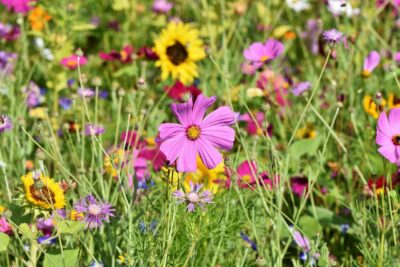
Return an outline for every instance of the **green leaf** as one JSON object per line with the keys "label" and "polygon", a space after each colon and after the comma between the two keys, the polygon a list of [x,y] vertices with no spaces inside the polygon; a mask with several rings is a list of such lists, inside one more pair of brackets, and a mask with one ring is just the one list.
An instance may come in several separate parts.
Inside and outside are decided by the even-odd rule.
{"label": "green leaf", "polygon": [[24,223],[22,224],[20,224],[18,228],[19,232],[25,237],[31,240],[36,240],[36,233],[32,232],[32,231],[28,224]]}
{"label": "green leaf", "polygon": [[6,251],[9,243],[10,241],[10,237],[6,234],[0,232],[0,252]]}
{"label": "green leaf", "polygon": [[311,156],[316,155],[318,149],[322,139],[319,135],[318,137],[317,137],[313,139],[306,139],[300,140],[295,142],[290,146],[289,153],[293,158],[299,158],[304,155],[307,154]]}
{"label": "green leaf", "polygon": [[10,205],[9,210],[10,210],[12,214],[10,220],[11,221],[15,224],[18,225],[24,223],[28,223],[32,221],[31,215],[30,214],[26,214],[24,213],[24,209],[21,208],[21,206],[15,204],[15,203]]}
{"label": "green leaf", "polygon": [[299,225],[302,230],[306,236],[311,237],[315,235],[317,233],[322,231],[322,227],[318,221],[314,218],[309,216],[302,216],[299,220]]}
{"label": "green leaf", "polygon": [[77,221],[67,220],[63,220],[58,222],[57,223],[57,229],[60,234],[76,234],[81,231],[85,229],[85,224],[81,222]]}
{"label": "green leaf", "polygon": [[91,24],[76,24],[78,25],[73,25],[72,28],[73,31],[82,31],[93,30],[97,27],[95,25]]}
{"label": "green leaf", "polygon": [[50,251],[46,253],[44,258],[43,265],[45,267],[55,267],[53,266],[62,267],[72,267],[77,266],[78,262],[78,255],[79,251],[78,249],[75,249],[71,250],[63,250],[63,254],[61,251]]}

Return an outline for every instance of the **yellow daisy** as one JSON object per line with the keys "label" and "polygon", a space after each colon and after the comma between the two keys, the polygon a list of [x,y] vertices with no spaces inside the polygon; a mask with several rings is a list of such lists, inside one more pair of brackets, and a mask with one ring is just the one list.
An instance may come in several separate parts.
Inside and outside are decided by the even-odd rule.
{"label": "yellow daisy", "polygon": [[24,185],[26,197],[28,201],[35,205],[43,207],[45,209],[49,209],[51,208],[56,209],[60,209],[64,208],[65,204],[65,198],[64,193],[58,182],[57,184],[54,180],[42,174],[41,173],[36,182],[33,177],[33,173],[31,172],[21,177],[21,179]]}
{"label": "yellow daisy", "polygon": [[197,157],[197,168],[196,172],[191,172],[186,175],[185,180],[183,184],[186,191],[190,191],[190,181],[193,183],[203,184],[204,186],[203,188],[208,190],[215,194],[221,191],[225,187],[225,183],[227,179],[225,172],[225,166],[223,161],[213,169],[208,169],[203,163],[199,157]]}
{"label": "yellow daisy", "polygon": [[163,30],[159,37],[155,41],[155,51],[158,55],[160,59],[156,62],[156,66],[160,67],[162,72],[161,78],[165,80],[171,75],[173,79],[178,79],[185,85],[192,83],[195,77],[198,77],[198,73],[197,66],[195,62],[205,58],[206,54],[203,48],[203,43],[201,39],[199,39],[199,32],[188,24],[185,24],[181,22],[170,22],[165,30]]}
{"label": "yellow daisy", "polygon": [[317,133],[312,124],[308,124],[304,127],[299,129],[296,134],[296,138],[301,139],[314,139],[316,137]]}
{"label": "yellow daisy", "polygon": [[379,114],[383,109],[386,105],[386,100],[382,98],[381,102],[382,103],[378,106],[370,95],[365,95],[363,101],[363,107],[365,112],[370,115],[376,119],[378,118]]}

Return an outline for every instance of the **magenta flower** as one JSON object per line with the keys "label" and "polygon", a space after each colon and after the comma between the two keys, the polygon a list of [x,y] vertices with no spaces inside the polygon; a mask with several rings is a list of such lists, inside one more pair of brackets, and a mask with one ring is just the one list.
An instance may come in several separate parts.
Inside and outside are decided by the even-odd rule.
{"label": "magenta flower", "polygon": [[171,108],[179,123],[164,123],[159,126],[159,140],[161,143],[160,148],[161,152],[165,155],[170,164],[177,162],[177,170],[180,172],[195,172],[197,168],[196,165],[196,158],[198,154],[207,168],[214,169],[222,160],[222,156],[217,149],[230,150],[233,145],[235,137],[235,131],[229,126],[236,122],[236,115],[229,107],[225,106],[220,107],[208,115],[203,119],[206,111],[216,100],[215,96],[209,98],[199,95],[194,104],[191,97],[187,103],[179,104],[172,104]]}
{"label": "magenta flower", "polygon": [[265,116],[264,112],[258,112],[254,115],[254,119],[251,117],[249,113],[246,113],[240,116],[238,120],[243,121],[247,123],[247,125],[246,130],[249,135],[261,135],[263,132],[263,128],[265,117]]}
{"label": "magenta flower", "polygon": [[284,48],[283,44],[280,42],[274,39],[268,39],[265,44],[264,44],[260,42],[256,42],[252,44],[246,49],[244,50],[243,54],[246,60],[253,62],[255,66],[260,67],[265,63],[268,61],[272,60],[279,56],[283,52]]}
{"label": "magenta flower", "polygon": [[264,186],[264,185],[268,188],[272,188],[273,186],[279,182],[279,177],[275,176],[273,180],[270,179],[268,173],[264,172],[260,174],[258,173],[257,169],[257,165],[255,161],[247,161],[242,162],[237,168],[238,179],[237,182],[239,187],[242,188],[249,188],[254,189],[254,186],[257,185],[256,176],[260,186]]}
{"label": "magenta flower", "polygon": [[308,179],[305,177],[292,177],[290,180],[291,185],[291,189],[293,193],[295,193],[298,197],[302,197],[303,194],[307,191],[308,187]]}
{"label": "magenta flower", "polygon": [[87,227],[91,229],[100,227],[104,221],[109,222],[109,217],[114,217],[114,210],[111,205],[111,204],[96,200],[92,195],[89,195],[83,198],[74,205],[74,209],[79,213],[84,213],[84,219],[87,223]]}
{"label": "magenta flower", "polygon": [[380,147],[378,150],[379,153],[392,163],[394,163],[400,166],[400,123],[399,125],[400,117],[400,108],[391,109],[388,118],[385,112],[381,113],[378,119],[376,142]]}
{"label": "magenta flower", "polygon": [[365,77],[369,77],[374,69],[377,67],[380,61],[380,56],[378,52],[376,51],[371,51],[367,57],[365,58],[363,68],[362,75]]}
{"label": "magenta flower", "polygon": [[13,124],[10,118],[6,115],[0,115],[0,133],[5,133],[3,132],[12,130],[13,126]]}
{"label": "magenta flower", "polygon": [[[71,55],[71,56],[63,58],[60,63],[62,65],[72,70],[76,70],[74,69],[78,68],[78,56],[76,55]],[[82,66],[87,64],[87,60],[86,57],[82,56],[81,56],[79,60],[79,65]]]}
{"label": "magenta flower", "polygon": [[339,31],[335,29],[329,29],[331,30],[324,31],[322,35],[323,35],[323,39],[331,44],[335,44],[343,41],[344,39],[344,34]]}
{"label": "magenta flower", "polygon": [[15,13],[26,13],[31,9],[30,2],[34,2],[30,0],[1,0],[1,3],[6,6],[8,11],[14,10]]}
{"label": "magenta flower", "polygon": [[181,101],[183,100],[185,95],[188,94],[192,95],[195,100],[199,94],[200,95],[201,94],[201,90],[194,85],[186,86],[178,80],[179,81],[176,81],[174,85],[170,87],[164,87],[164,91],[166,91],[169,97],[175,100]]}
{"label": "magenta flower", "polygon": [[400,52],[396,52],[394,55],[394,60],[398,63],[400,63]]}
{"label": "magenta flower", "polygon": [[153,4],[152,9],[155,13],[167,13],[173,8],[174,4],[165,0],[155,0]]}
{"label": "magenta flower", "polygon": [[4,233],[8,235],[12,235],[13,233],[11,225],[8,223],[5,217],[0,217],[0,233]]}
{"label": "magenta flower", "polygon": [[186,203],[188,204],[187,209],[188,212],[194,212],[197,206],[203,209],[204,209],[205,204],[209,204],[212,203],[213,196],[211,192],[207,190],[205,190],[200,193],[200,189],[201,189],[203,185],[199,184],[194,184],[190,181],[190,192],[186,193],[177,189],[174,193],[173,191],[173,195],[177,200],[177,204]]}

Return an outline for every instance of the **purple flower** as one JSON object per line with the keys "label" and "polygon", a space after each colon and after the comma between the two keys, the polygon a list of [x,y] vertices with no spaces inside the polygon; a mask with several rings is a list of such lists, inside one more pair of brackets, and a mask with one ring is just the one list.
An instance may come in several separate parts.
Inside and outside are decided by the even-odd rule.
{"label": "purple flower", "polygon": [[96,125],[91,123],[89,123],[85,125],[85,135],[89,136],[93,134],[94,135],[99,135],[104,133],[105,132],[105,128],[104,127],[100,125]]}
{"label": "purple flower", "polygon": [[11,73],[13,70],[14,66],[14,62],[13,62],[17,57],[18,56],[14,53],[11,53],[3,51],[0,51],[0,72],[2,72],[6,74],[11,74]]}
{"label": "purple flower", "polygon": [[374,69],[377,67],[380,61],[380,56],[378,52],[376,51],[371,51],[367,57],[365,58],[363,68],[362,75],[365,77],[369,77]]}
{"label": "purple flower", "polygon": [[400,52],[396,52],[394,55],[394,60],[398,63],[400,63]]}
{"label": "purple flower", "polygon": [[378,119],[376,142],[380,147],[378,150],[379,153],[392,163],[396,163],[400,167],[400,123],[399,125],[400,117],[400,108],[391,109],[388,118],[385,112],[381,113]]}
{"label": "purple flower", "polygon": [[153,3],[152,10],[156,13],[167,13],[172,9],[174,5],[166,0],[155,0]]}
{"label": "purple flower", "polygon": [[26,13],[31,9],[30,2],[34,2],[35,1],[27,0],[1,0],[1,3],[6,6],[8,11],[14,10],[15,13]]}
{"label": "purple flower", "polygon": [[90,98],[94,97],[95,93],[94,90],[93,90],[89,88],[78,88],[77,92],[78,92],[79,95],[86,98]]}
{"label": "purple flower", "polygon": [[187,209],[188,212],[194,212],[196,208],[196,205],[201,208],[204,209],[205,204],[209,204],[212,203],[213,196],[211,192],[207,190],[205,190],[200,193],[199,192],[203,185],[199,184],[193,184],[190,180],[190,192],[186,193],[177,189],[174,193],[173,191],[173,195],[177,200],[177,204],[186,203],[188,204]]}
{"label": "purple flower", "polygon": [[0,23],[0,39],[3,39],[7,41],[12,41],[18,39],[20,35],[20,30],[19,26],[16,25],[12,26],[14,25]]}
{"label": "purple flower", "polygon": [[13,124],[10,118],[6,115],[0,115],[0,133],[11,130],[13,128]]}
{"label": "purple flower", "polygon": [[260,67],[265,63],[276,58],[277,57],[283,52],[284,48],[283,44],[280,42],[274,39],[268,39],[264,44],[260,42],[256,42],[251,44],[248,48],[244,50],[243,54],[246,60],[253,62],[257,67]]}
{"label": "purple flower", "polygon": [[319,37],[322,31],[322,22],[321,20],[313,19],[309,19],[306,24],[306,30],[307,31],[303,32],[302,36],[305,40],[312,54],[314,55],[318,54],[319,50]]}
{"label": "purple flower", "polygon": [[64,97],[65,98],[60,98],[59,101],[59,105],[65,110],[71,109],[70,108],[72,104],[72,100],[70,98]]}
{"label": "purple flower", "polygon": [[199,95],[194,104],[191,97],[187,103],[179,104],[172,104],[171,109],[180,123],[164,123],[159,126],[159,141],[161,142],[160,149],[170,164],[177,162],[177,170],[180,172],[195,172],[197,168],[196,165],[196,158],[198,154],[202,161],[208,169],[214,169],[223,159],[217,148],[224,150],[230,150],[233,146],[235,138],[235,131],[230,127],[236,120],[236,114],[227,106],[220,107],[208,115],[204,118],[205,112],[216,100],[215,96],[209,98]]}
{"label": "purple flower", "polygon": [[41,91],[39,87],[35,83],[31,81],[23,90],[26,96],[26,103],[28,107],[28,108],[32,108],[38,106],[42,101]]}
{"label": "purple flower", "polygon": [[297,246],[301,248],[304,252],[308,252],[311,249],[309,240],[299,232],[295,230],[292,229],[292,235],[295,242]]}
{"label": "purple flower", "polygon": [[323,39],[331,44],[335,44],[343,41],[344,37],[343,33],[335,29],[329,29],[331,30],[324,31],[322,35],[323,35]]}
{"label": "purple flower", "polygon": [[304,92],[309,90],[311,86],[311,83],[307,81],[305,82],[301,82],[293,86],[292,91],[293,95],[298,96],[304,93]]}
{"label": "purple flower", "polygon": [[257,245],[251,240],[250,239],[247,235],[242,232],[240,232],[240,235],[243,240],[248,244],[249,244],[254,251],[257,251]]}
{"label": "purple flower", "polygon": [[114,217],[114,210],[110,204],[102,201],[98,201],[91,195],[89,195],[83,198],[74,205],[74,209],[79,213],[84,213],[84,220],[88,223],[87,226],[89,229],[98,228],[102,225],[104,221],[109,222],[109,216]]}

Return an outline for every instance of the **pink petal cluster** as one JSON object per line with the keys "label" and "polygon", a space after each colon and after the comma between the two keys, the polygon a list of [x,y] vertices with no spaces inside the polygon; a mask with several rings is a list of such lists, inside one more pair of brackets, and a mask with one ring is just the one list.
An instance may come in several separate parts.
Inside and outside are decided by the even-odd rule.
{"label": "pink petal cluster", "polygon": [[248,48],[244,50],[243,54],[246,60],[247,60],[253,63],[256,68],[260,67],[265,63],[274,59],[283,53],[284,49],[284,45],[280,42],[276,40],[271,38],[266,41],[265,44],[258,42],[252,43]]}
{"label": "pink petal cluster", "polygon": [[[248,134],[252,136],[257,135],[261,135],[264,131],[266,129],[263,128],[265,119],[265,116],[264,112],[260,112],[255,113],[254,118],[254,120],[250,114],[246,113],[240,116],[238,120],[243,121],[247,123],[246,130]],[[268,126],[268,134],[270,134],[270,130]]]}
{"label": "pink petal cluster", "polygon": [[30,2],[35,2],[31,0],[1,0],[1,3],[6,6],[9,11],[13,10],[16,13],[26,13],[31,9]]}
{"label": "pink petal cluster", "polygon": [[279,182],[279,177],[275,175],[273,180],[271,180],[267,172],[262,172],[264,173],[259,174],[257,169],[257,165],[255,161],[249,161],[247,160],[243,162],[237,167],[238,180],[237,181],[239,187],[242,188],[249,188],[254,189],[254,186],[258,185],[257,184],[257,179],[260,186],[264,186],[264,184],[267,188],[271,188]]}
{"label": "pink petal cluster", "polygon": [[378,119],[377,131],[376,138],[376,142],[380,147],[378,150],[379,153],[392,163],[394,163],[400,166],[400,108],[394,108],[390,112],[388,117],[385,112],[381,113]]}
{"label": "pink petal cluster", "polygon": [[[71,56],[63,58],[60,63],[62,65],[65,67],[70,68],[68,69],[75,70],[77,67],[78,69],[78,56],[76,55],[71,55]],[[87,60],[86,57],[82,56],[81,56],[79,60],[79,65],[82,66],[87,64]]]}
{"label": "pink petal cluster", "polygon": [[363,67],[363,71],[362,73],[364,77],[369,77],[374,69],[377,67],[380,61],[380,56],[378,52],[376,51],[371,51],[367,57],[365,58]]}
{"label": "pink petal cluster", "polygon": [[229,126],[236,122],[236,115],[229,107],[225,106],[220,107],[209,114],[204,118],[206,111],[216,100],[215,96],[208,98],[199,94],[194,104],[191,97],[187,103],[179,104],[172,104],[171,108],[179,123],[164,123],[159,126],[159,134],[160,150],[166,157],[170,164],[176,163],[178,172],[195,172],[197,168],[196,165],[196,158],[198,154],[207,168],[212,169],[222,162],[222,156],[218,149],[229,150],[233,147],[235,136],[235,131]]}

